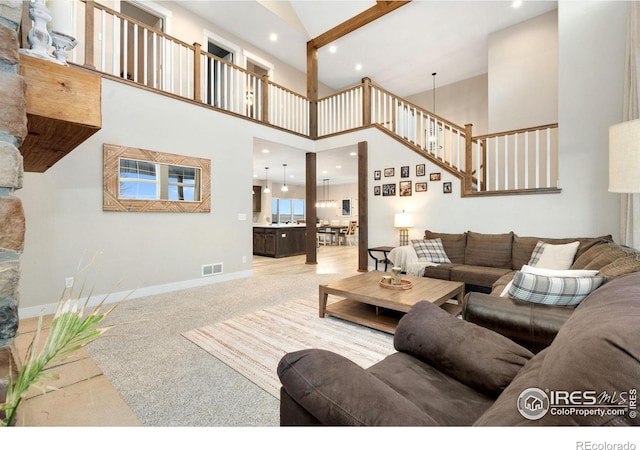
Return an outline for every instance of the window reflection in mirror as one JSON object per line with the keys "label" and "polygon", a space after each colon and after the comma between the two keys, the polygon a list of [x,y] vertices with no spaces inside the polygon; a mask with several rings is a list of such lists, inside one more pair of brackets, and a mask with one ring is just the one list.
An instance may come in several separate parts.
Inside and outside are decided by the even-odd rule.
{"label": "window reflection in mirror", "polygon": [[210,160],[206,159],[108,144],[104,144],[104,178],[103,211],[154,211],[177,212],[210,212],[211,181]]}
{"label": "window reflection in mirror", "polygon": [[121,158],[119,166],[119,199],[191,201],[200,201],[200,176],[201,170],[197,168],[156,163]]}

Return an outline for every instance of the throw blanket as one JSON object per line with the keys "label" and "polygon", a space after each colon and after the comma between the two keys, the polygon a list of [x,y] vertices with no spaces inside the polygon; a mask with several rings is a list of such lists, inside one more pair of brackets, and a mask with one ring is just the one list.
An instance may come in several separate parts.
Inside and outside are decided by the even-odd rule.
{"label": "throw blanket", "polygon": [[438,266],[438,264],[427,260],[418,258],[417,253],[412,245],[408,245],[406,246],[396,247],[389,252],[388,259],[397,267],[401,267],[402,271],[408,275],[419,276],[423,276],[425,267]]}

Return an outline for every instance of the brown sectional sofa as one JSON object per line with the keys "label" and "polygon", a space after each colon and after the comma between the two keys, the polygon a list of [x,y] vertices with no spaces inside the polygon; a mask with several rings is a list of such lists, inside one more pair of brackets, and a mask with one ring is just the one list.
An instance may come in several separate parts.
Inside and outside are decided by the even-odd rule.
{"label": "brown sectional sofa", "polygon": [[[542,241],[551,244],[565,244],[580,241],[572,269],[601,269],[620,258],[628,258],[619,261],[622,270],[623,261],[631,263],[628,249],[613,243],[612,236],[566,238],[522,237],[512,232],[497,234],[486,234],[469,231],[457,234],[441,233],[425,230],[424,240],[440,238],[444,249],[452,264],[443,264],[425,269],[424,276],[446,280],[464,282],[468,291],[475,291],[499,295],[517,271],[527,264],[538,241]],[[599,250],[589,253],[589,259],[581,258],[588,250],[597,245]],[[640,270],[639,266],[635,269],[628,272]],[[601,247],[602,243],[609,246]],[[591,261],[592,256],[596,261]]]}
{"label": "brown sectional sofa", "polygon": [[[588,295],[566,322],[551,345],[536,355],[499,334],[469,322],[457,319],[429,302],[420,302],[401,319],[394,340],[395,352],[366,370],[340,355],[325,350],[308,349],[286,354],[277,368],[281,383],[280,425],[467,426],[499,426],[640,425],[640,418],[631,402],[617,403],[612,408],[626,407],[622,414],[560,414],[551,409],[540,411],[542,404],[534,411],[519,412],[519,398],[534,387],[538,393],[556,391],[579,393],[589,390],[628,399],[627,393],[634,395],[640,374],[638,359],[640,348],[636,321],[640,314],[640,272],[621,276]],[[531,412],[543,413],[533,418]],[[559,402],[563,409],[568,404]]]}

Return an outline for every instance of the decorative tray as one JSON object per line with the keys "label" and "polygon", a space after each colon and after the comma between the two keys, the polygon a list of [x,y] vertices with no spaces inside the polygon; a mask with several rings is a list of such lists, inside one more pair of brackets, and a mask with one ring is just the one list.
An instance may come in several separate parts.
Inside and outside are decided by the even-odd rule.
{"label": "decorative tray", "polygon": [[385,283],[384,280],[380,280],[379,283],[380,286],[387,289],[401,290],[405,290],[410,289],[413,287],[413,283],[409,280],[403,279],[401,279],[401,283],[400,285],[396,285]]}

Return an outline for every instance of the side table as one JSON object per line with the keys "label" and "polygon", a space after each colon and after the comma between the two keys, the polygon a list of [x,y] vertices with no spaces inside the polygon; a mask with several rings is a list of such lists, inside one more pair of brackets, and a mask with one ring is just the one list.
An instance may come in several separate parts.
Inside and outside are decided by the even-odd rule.
{"label": "side table", "polygon": [[[384,263],[384,271],[386,272],[390,262],[387,257],[388,253],[395,247],[387,246],[381,246],[368,249],[368,253],[371,258],[375,260],[375,270],[378,270],[378,263]],[[380,252],[383,254],[382,258],[374,256],[372,252]]]}

